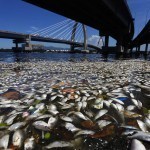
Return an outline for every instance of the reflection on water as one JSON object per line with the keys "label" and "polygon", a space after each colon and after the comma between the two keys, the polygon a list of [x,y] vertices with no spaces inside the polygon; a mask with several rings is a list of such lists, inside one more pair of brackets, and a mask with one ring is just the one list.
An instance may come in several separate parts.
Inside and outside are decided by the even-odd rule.
{"label": "reflection on water", "polygon": [[19,53],[7,52],[3,52],[1,53],[0,54],[0,61],[3,62],[9,62],[7,63],[16,62],[26,62],[38,60],[42,60],[57,61],[82,61],[87,59],[89,61],[100,61],[105,60],[112,61],[114,59],[114,55],[109,55],[108,58],[103,56],[100,54],[82,54],[78,53],[74,54],[68,53]]}

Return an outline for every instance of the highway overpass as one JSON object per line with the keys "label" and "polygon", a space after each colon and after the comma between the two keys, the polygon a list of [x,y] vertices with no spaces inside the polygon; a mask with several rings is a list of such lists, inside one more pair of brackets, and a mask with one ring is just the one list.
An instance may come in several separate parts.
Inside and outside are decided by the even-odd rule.
{"label": "highway overpass", "polygon": [[126,1],[127,0],[89,0],[85,1],[81,0],[43,0],[45,1],[37,0],[22,0],[35,5],[45,9],[56,13],[72,19],[99,30],[101,35],[109,35],[116,39],[122,45],[126,46],[126,44],[130,43],[131,40],[134,34],[134,20],[131,15],[130,10]]}

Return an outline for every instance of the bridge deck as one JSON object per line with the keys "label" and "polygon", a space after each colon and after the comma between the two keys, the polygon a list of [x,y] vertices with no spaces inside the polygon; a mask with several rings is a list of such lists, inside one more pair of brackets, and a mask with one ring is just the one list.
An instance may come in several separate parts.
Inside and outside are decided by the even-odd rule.
{"label": "bridge deck", "polygon": [[138,46],[146,43],[150,43],[150,19],[145,26],[135,39],[133,40],[132,45],[133,46]]}
{"label": "bridge deck", "polygon": [[94,28],[100,30],[105,34],[107,33],[116,39],[121,39],[125,42],[128,42],[133,37],[134,31],[134,26],[132,16],[125,0],[119,0],[115,1],[111,0],[90,0],[86,1],[78,0],[43,0],[45,1],[37,0],[22,0],[28,2],[43,8],[54,12],[72,19],[85,24]]}
{"label": "bridge deck", "polygon": [[[73,45],[81,47],[83,46],[83,43],[70,41],[61,39],[48,38],[39,36],[35,36],[31,35],[31,41],[47,42],[58,43]],[[18,32],[4,31],[0,30],[0,38],[13,39],[21,40],[20,41],[20,43],[25,42],[25,40],[29,35],[30,34],[16,33]],[[89,44],[87,44],[88,47],[93,48],[97,50],[100,50],[100,48],[96,46]]]}

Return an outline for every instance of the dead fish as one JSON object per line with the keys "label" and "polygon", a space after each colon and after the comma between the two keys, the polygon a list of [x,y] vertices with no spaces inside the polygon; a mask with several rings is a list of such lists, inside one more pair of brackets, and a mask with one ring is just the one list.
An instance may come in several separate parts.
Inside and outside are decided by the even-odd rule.
{"label": "dead fish", "polygon": [[74,100],[77,102],[81,101],[81,97],[78,97],[78,98]]}
{"label": "dead fish", "polygon": [[129,111],[135,110],[136,106],[133,105],[129,105],[129,107],[128,105],[126,109]]}
{"label": "dead fish", "polygon": [[124,111],[124,107],[118,103],[116,103],[116,106],[119,112]]}
{"label": "dead fish", "polygon": [[58,119],[57,117],[50,117],[48,121],[48,126],[52,129],[55,125],[57,123]]}
{"label": "dead fish", "polygon": [[98,126],[101,128],[102,128],[110,124],[112,122],[104,120],[100,120],[98,121],[97,122]]}
{"label": "dead fish", "polygon": [[55,95],[51,97],[50,100],[53,101],[57,98],[57,95]]}
{"label": "dead fish", "polygon": [[82,109],[85,109],[87,105],[87,103],[88,102],[84,101],[82,103]]}
{"label": "dead fish", "polygon": [[133,104],[139,108],[140,110],[142,107],[142,103],[138,100],[132,98],[131,100]]}
{"label": "dead fish", "polygon": [[13,131],[14,131],[23,127],[26,125],[26,122],[18,122],[16,123],[11,125],[8,129],[8,130]]}
{"label": "dead fish", "polygon": [[134,93],[130,93],[130,96],[133,100],[135,98],[133,94]]}
{"label": "dead fish", "polygon": [[89,130],[80,130],[82,131],[78,131],[75,135],[75,137],[79,136],[80,135],[92,135],[96,132]]}
{"label": "dead fish", "polygon": [[4,119],[5,121],[6,116],[5,115],[1,115],[3,116],[0,116],[0,123],[3,123]]}
{"label": "dead fish", "polygon": [[47,114],[37,117],[36,121],[37,120],[44,119],[52,117],[52,115],[48,114]]}
{"label": "dead fish", "polygon": [[122,105],[124,105],[124,103],[120,100],[116,98],[112,98],[110,99]]}
{"label": "dead fish", "polygon": [[134,139],[132,141],[130,150],[146,150],[145,146],[141,143],[143,142],[138,141],[140,140]]}
{"label": "dead fish", "polygon": [[6,124],[11,125],[16,117],[18,115],[14,115],[10,116],[6,121],[5,119],[5,123],[8,123]]}
{"label": "dead fish", "polygon": [[128,136],[129,139],[136,139],[144,141],[150,142],[150,134],[145,132],[139,131],[135,131],[133,135],[132,136]]}
{"label": "dead fish", "polygon": [[111,103],[108,101],[103,101],[103,106],[106,106],[104,107],[109,108]]}
{"label": "dead fish", "polygon": [[59,112],[56,110],[48,110],[48,112],[49,112],[54,116],[56,116]]}
{"label": "dead fish", "polygon": [[9,137],[11,137],[7,134],[5,135],[1,138],[0,139],[0,148],[2,148],[7,149],[9,141]]}
{"label": "dead fish", "polygon": [[97,98],[94,96],[90,96],[92,97],[88,97],[87,101],[93,100]]}
{"label": "dead fish", "polygon": [[87,97],[85,96],[84,95],[81,101],[83,102],[87,100]]}
{"label": "dead fish", "polygon": [[85,116],[80,112],[74,112],[75,115],[84,120],[91,120],[89,118]]}
{"label": "dead fish", "polygon": [[49,125],[45,122],[43,121],[37,121],[32,124],[36,129],[37,129],[45,131],[49,131],[50,129]]}
{"label": "dead fish", "polygon": [[57,110],[57,109],[56,105],[52,104],[51,104],[47,106],[47,109],[51,110],[55,110],[53,111]]}
{"label": "dead fish", "polygon": [[75,132],[80,130],[80,129],[76,127],[71,123],[65,123],[65,128],[72,132]]}
{"label": "dead fish", "polygon": [[60,117],[61,120],[68,122],[72,122],[73,121],[72,118],[65,116],[61,114]]}
{"label": "dead fish", "polygon": [[103,107],[103,102],[101,102],[101,103],[93,105],[93,108],[98,109],[102,109]]}
{"label": "dead fish", "polygon": [[74,105],[68,104],[64,103],[66,104],[60,108],[63,109],[69,109],[73,107],[75,105],[73,104]]}
{"label": "dead fish", "polygon": [[78,102],[76,108],[77,106],[77,111],[80,111],[82,107],[82,102]]}
{"label": "dead fish", "polygon": [[23,130],[16,130],[13,135],[12,140],[13,145],[19,148],[21,148],[22,144],[23,146],[24,139],[25,139]]}
{"label": "dead fish", "polygon": [[147,128],[146,124],[142,121],[141,120],[137,120],[137,122],[139,126],[142,131],[147,132]]}
{"label": "dead fish", "polygon": [[60,102],[64,103],[68,101],[69,100],[68,97],[66,97],[60,100],[62,101]]}
{"label": "dead fish", "polygon": [[92,111],[88,110],[86,112],[85,110],[85,114],[90,118],[93,118],[94,115]]}
{"label": "dead fish", "polygon": [[150,128],[150,119],[146,117],[145,117],[144,121],[148,128]]}
{"label": "dead fish", "polygon": [[108,110],[104,109],[103,109],[99,111],[98,112],[95,117],[94,120],[96,120],[108,112]]}
{"label": "dead fish", "polygon": [[51,143],[48,145],[44,147],[47,149],[56,148],[69,147],[73,147],[73,144],[70,142],[61,141],[57,141],[52,143]]}
{"label": "dead fish", "polygon": [[24,143],[24,150],[33,150],[35,147],[35,141],[33,137],[26,139]]}
{"label": "dead fish", "polygon": [[27,116],[26,121],[33,120],[39,117],[40,115],[41,117],[41,113],[37,112],[39,113],[34,113],[31,115]]}

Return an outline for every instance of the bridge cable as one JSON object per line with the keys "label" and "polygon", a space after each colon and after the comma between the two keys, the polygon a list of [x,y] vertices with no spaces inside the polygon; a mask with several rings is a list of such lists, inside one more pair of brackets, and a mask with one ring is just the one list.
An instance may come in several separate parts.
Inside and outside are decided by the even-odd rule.
{"label": "bridge cable", "polygon": [[[56,30],[50,34],[49,33],[49,37],[55,34],[63,29],[67,26],[69,25],[67,24],[63,26],[57,30]],[[71,23],[73,23],[72,21]]]}
{"label": "bridge cable", "polygon": [[[68,40],[70,40],[73,33],[74,35],[76,31],[76,35],[78,31],[75,30],[72,34],[72,29],[68,34],[66,38]],[[68,36],[69,36],[69,37],[68,38]]]}
{"label": "bridge cable", "polygon": [[[76,34],[76,40],[80,32],[82,32],[82,24],[81,24]],[[76,41],[77,43],[77,40]]]}
{"label": "bridge cable", "polygon": [[80,35],[79,42],[82,43],[83,41],[83,31]]}
{"label": "bridge cable", "polygon": [[32,35],[33,35],[47,29],[52,28],[60,24],[65,23],[71,19],[67,19],[67,20],[62,21],[53,25],[47,27],[39,30],[35,32],[32,33]]}
{"label": "bridge cable", "polygon": [[83,25],[81,24],[82,25],[82,29],[80,33],[77,38],[77,41],[81,43],[81,41],[80,41],[83,37]]}
{"label": "bridge cable", "polygon": [[50,31],[55,30],[58,28],[59,28],[65,24],[67,23],[62,23],[64,24],[60,24],[50,29],[46,30],[40,33],[42,34],[39,35],[44,36],[44,35],[47,36],[46,33],[47,35]]}
{"label": "bridge cable", "polygon": [[73,26],[70,31],[65,35],[64,39],[70,40],[71,38],[70,34],[71,35],[73,34],[77,31],[74,31],[72,34],[72,30],[76,27],[73,28]]}
{"label": "bridge cable", "polygon": [[68,31],[69,30],[70,30],[70,26],[64,30],[56,36],[54,38],[61,36],[62,34],[67,35],[64,33]]}
{"label": "bridge cable", "polygon": [[65,33],[60,36],[61,39],[67,39],[65,38],[68,33],[71,32],[73,24],[72,25],[68,27]]}

